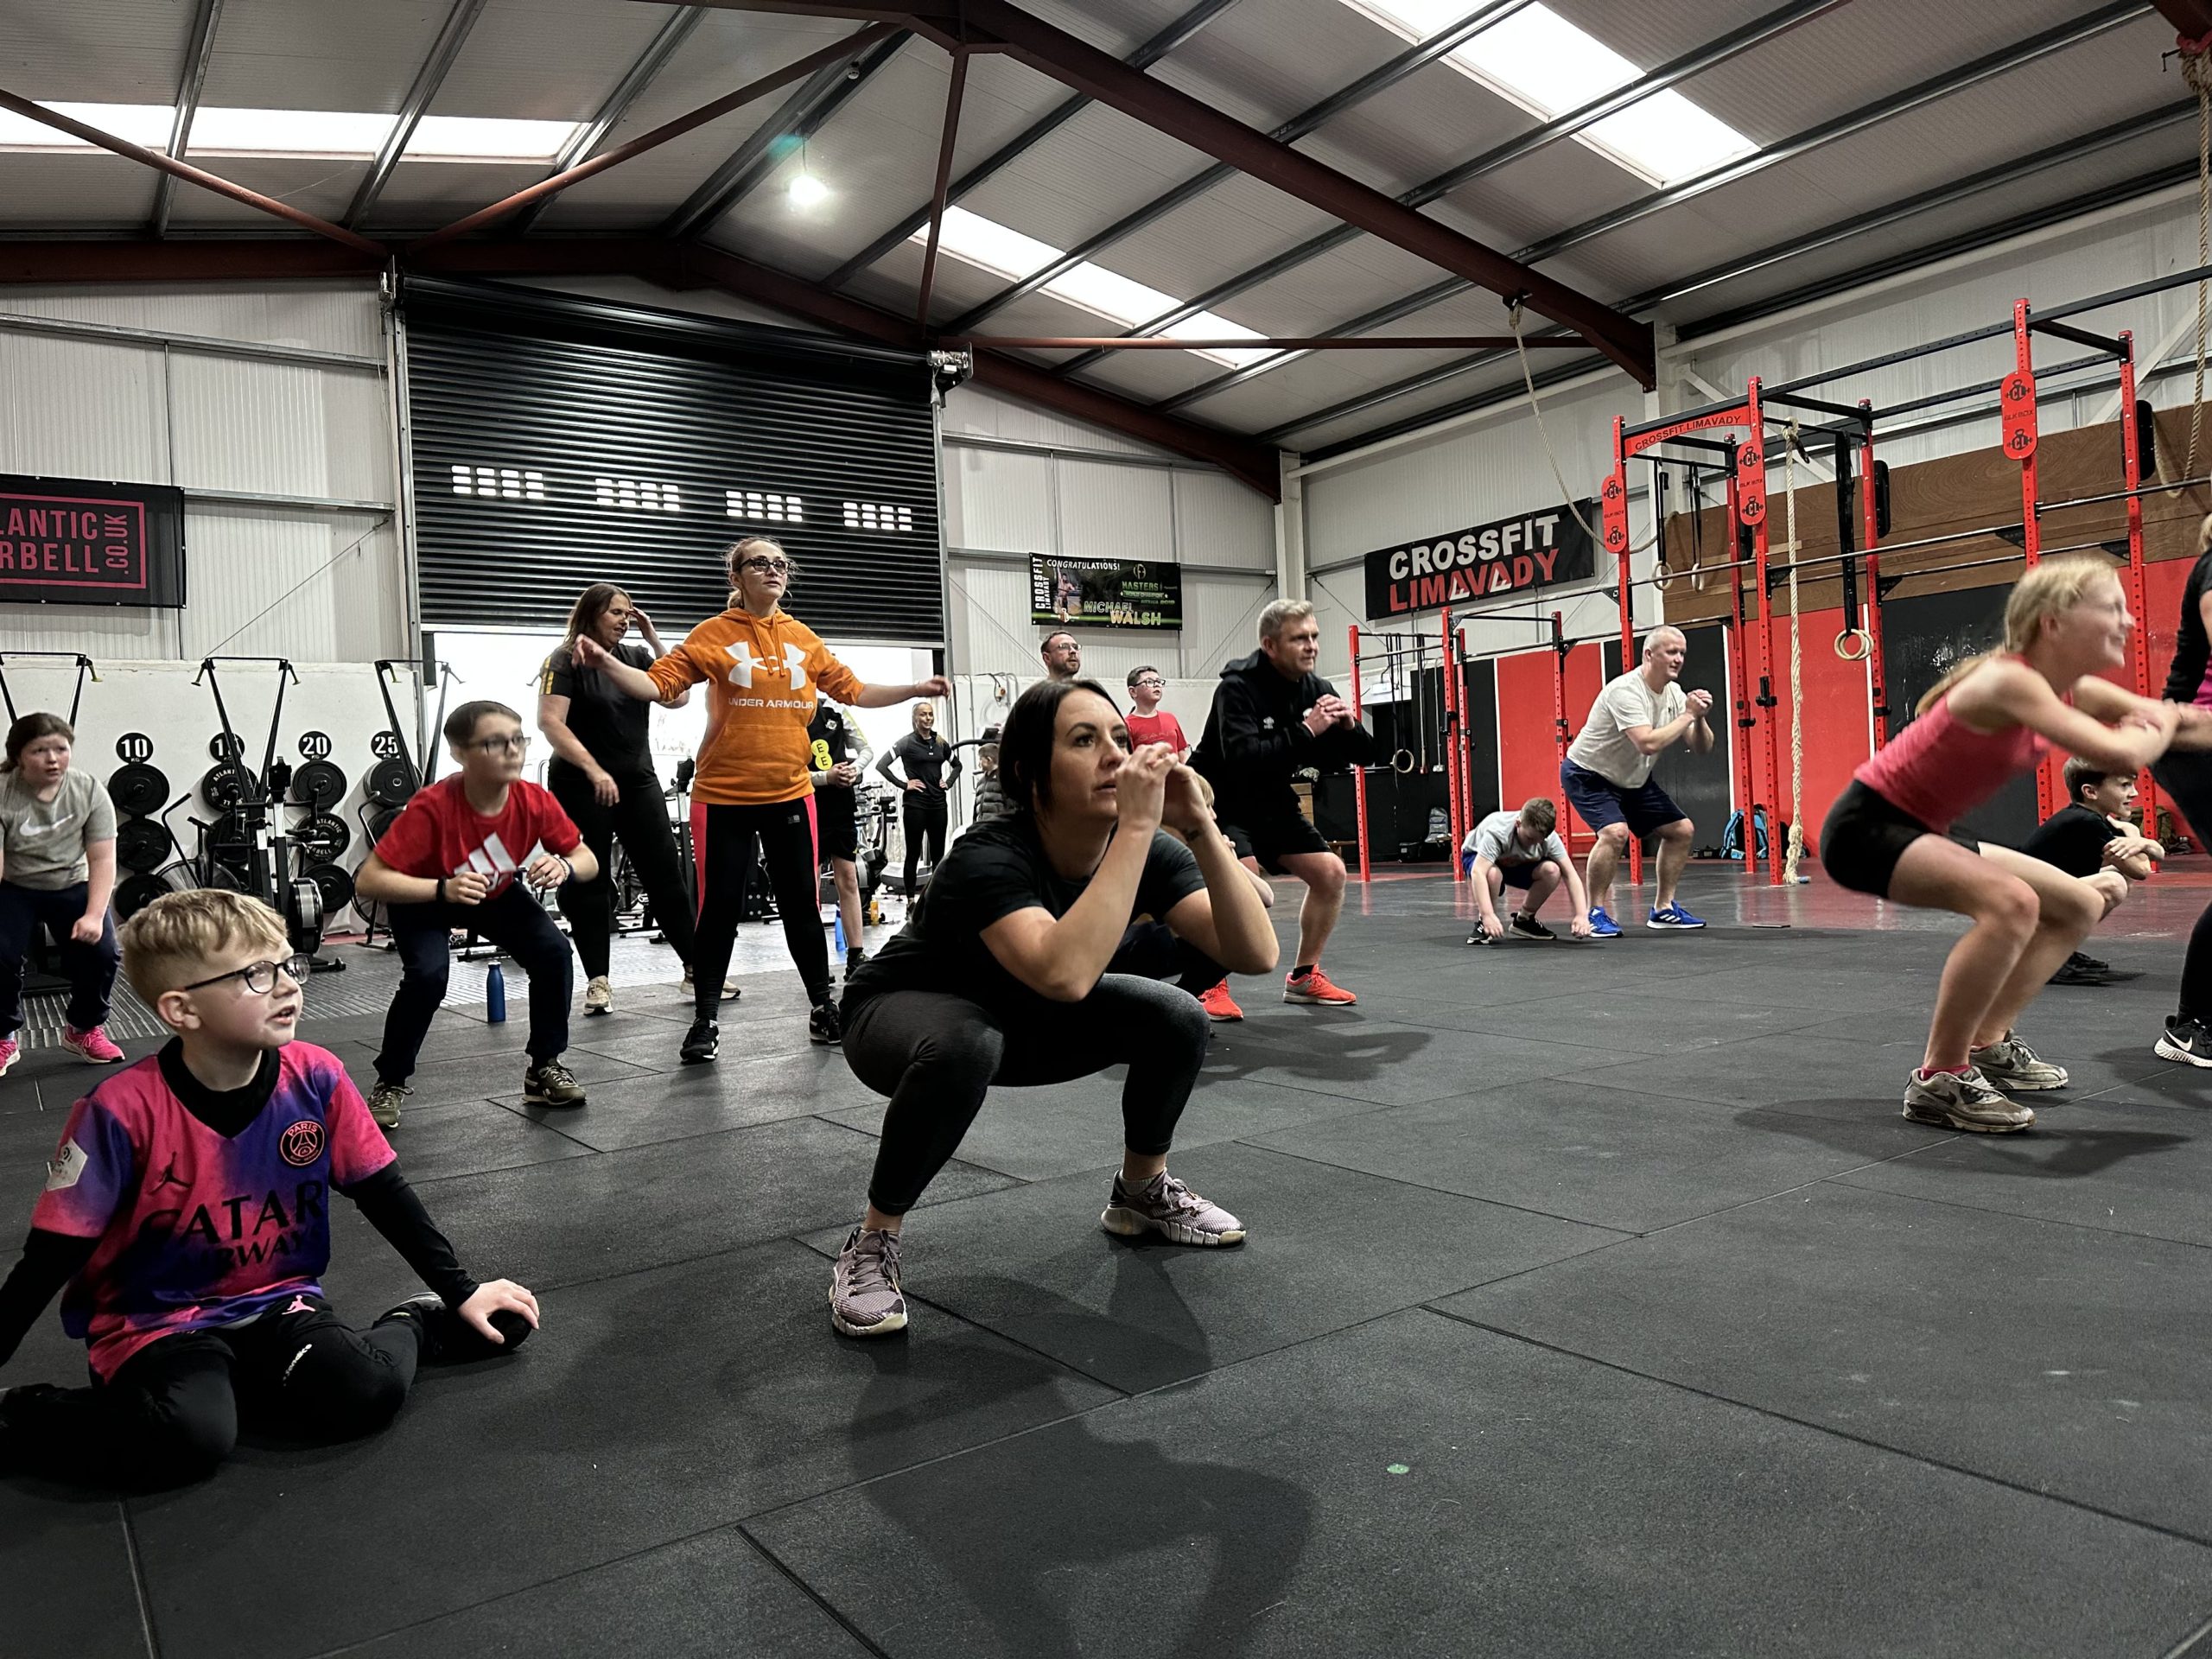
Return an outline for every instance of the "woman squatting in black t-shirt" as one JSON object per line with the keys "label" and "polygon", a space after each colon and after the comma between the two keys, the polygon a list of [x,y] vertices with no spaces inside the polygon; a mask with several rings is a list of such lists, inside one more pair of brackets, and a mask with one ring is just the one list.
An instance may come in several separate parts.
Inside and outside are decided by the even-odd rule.
{"label": "woman squatting in black t-shirt", "polygon": [[889,1097],[864,1217],[837,1258],[831,1294],[833,1325],[849,1336],[887,1335],[906,1325],[899,1255],[901,1219],[959,1145],[991,1087],[1059,1084],[1127,1064],[1122,1097],[1125,1151],[1101,1224],[1115,1234],[1158,1233],[1177,1243],[1222,1246],[1243,1242],[1244,1224],[1166,1173],[1166,1152],[1204,1059],[1209,1020],[1191,994],[1152,979],[1107,971],[1134,918],[1147,913],[1235,973],[1270,972],[1278,950],[1266,910],[1205,804],[1198,779],[1162,744],[1131,751],[1119,709],[1096,681],[1033,684],[1014,704],[1001,739],[1001,772],[1012,817],[974,827],[954,845],[902,931],[849,976],[843,1008],[847,1060],[864,1084]]}

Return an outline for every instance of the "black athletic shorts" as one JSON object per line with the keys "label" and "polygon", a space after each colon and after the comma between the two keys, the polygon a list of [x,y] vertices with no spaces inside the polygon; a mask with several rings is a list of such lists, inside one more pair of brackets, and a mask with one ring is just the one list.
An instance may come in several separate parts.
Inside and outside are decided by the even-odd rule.
{"label": "black athletic shorts", "polygon": [[1221,815],[1218,824],[1239,858],[1253,857],[1265,868],[1276,869],[1282,856],[1332,851],[1327,841],[1298,808],[1294,798],[1279,806],[1239,807],[1232,815]]}
{"label": "black athletic shorts", "polygon": [[1834,804],[1822,828],[1816,849],[1822,868],[1840,886],[1886,899],[1897,865],[1906,849],[1922,836],[1936,833],[1979,854],[1980,842],[1967,835],[1934,830],[1862,782],[1854,779]]}
{"label": "black athletic shorts", "polygon": [[818,857],[825,862],[833,859],[857,860],[858,845],[854,791],[832,787],[818,790],[815,797]]}

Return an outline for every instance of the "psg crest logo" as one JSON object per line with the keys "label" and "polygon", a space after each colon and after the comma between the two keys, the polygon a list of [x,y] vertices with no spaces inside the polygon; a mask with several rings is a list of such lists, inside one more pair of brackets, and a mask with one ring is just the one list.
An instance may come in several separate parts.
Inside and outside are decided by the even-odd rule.
{"label": "psg crest logo", "polygon": [[314,1164],[321,1154],[325,1143],[325,1128],[321,1122],[309,1119],[301,1119],[283,1130],[280,1141],[280,1152],[286,1163],[296,1167],[306,1167]]}

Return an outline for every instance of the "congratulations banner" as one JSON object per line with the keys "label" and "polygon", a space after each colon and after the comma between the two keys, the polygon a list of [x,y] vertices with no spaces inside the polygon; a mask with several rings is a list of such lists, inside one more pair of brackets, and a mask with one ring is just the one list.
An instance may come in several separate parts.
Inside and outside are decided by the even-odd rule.
{"label": "congratulations banner", "polygon": [[[1363,557],[1369,619],[1431,610],[1523,590],[1594,576],[1594,543],[1568,508],[1561,506],[1371,551]],[[1595,524],[1599,513],[1592,499],[1576,504],[1585,520]]]}
{"label": "congratulations banner", "polygon": [[1179,567],[1173,563],[1105,559],[1077,559],[1031,555],[1032,620],[1037,625],[1161,630],[1180,630],[1182,599]]}

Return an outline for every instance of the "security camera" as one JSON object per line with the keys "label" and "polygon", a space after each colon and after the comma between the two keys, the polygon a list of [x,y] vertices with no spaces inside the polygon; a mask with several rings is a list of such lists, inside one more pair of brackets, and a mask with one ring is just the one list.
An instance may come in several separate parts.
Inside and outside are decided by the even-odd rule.
{"label": "security camera", "polygon": [[930,353],[932,383],[941,409],[950,391],[971,379],[974,371],[973,353],[965,351],[955,352],[936,351]]}

